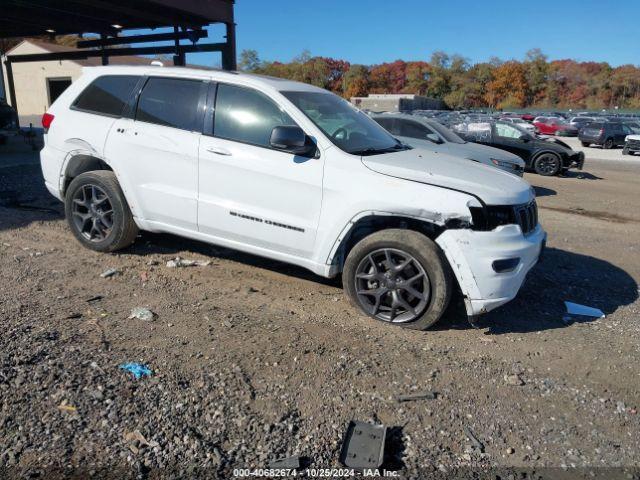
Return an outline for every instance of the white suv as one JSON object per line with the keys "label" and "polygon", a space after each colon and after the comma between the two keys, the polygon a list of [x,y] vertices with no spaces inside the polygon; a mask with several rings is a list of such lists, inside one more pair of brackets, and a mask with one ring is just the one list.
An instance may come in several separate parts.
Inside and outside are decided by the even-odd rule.
{"label": "white suv", "polygon": [[109,253],[133,243],[139,230],[167,232],[299,265],[327,278],[342,274],[345,292],[354,305],[376,319],[411,328],[426,329],[443,315],[457,280],[470,317],[483,313],[512,300],[543,249],[546,235],[538,223],[534,192],[528,183],[508,173],[459,158],[404,146],[366,115],[336,95],[310,85],[279,79],[229,72],[153,67],[91,67],[59,97],[42,119],[46,132],[41,161],[47,189],[65,203],[68,223],[77,240],[90,249]]}

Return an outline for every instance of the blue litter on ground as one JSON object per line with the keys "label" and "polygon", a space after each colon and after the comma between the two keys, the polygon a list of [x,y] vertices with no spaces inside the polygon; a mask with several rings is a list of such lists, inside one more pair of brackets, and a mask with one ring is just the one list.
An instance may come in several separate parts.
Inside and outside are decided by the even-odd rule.
{"label": "blue litter on ground", "polygon": [[567,309],[567,313],[571,315],[576,315],[593,317],[600,318],[605,318],[605,314],[599,309],[570,302],[564,301],[565,305]]}
{"label": "blue litter on ground", "polygon": [[129,372],[133,374],[134,378],[137,380],[144,376],[152,376],[152,371],[145,365],[137,363],[126,363],[119,366],[119,368]]}

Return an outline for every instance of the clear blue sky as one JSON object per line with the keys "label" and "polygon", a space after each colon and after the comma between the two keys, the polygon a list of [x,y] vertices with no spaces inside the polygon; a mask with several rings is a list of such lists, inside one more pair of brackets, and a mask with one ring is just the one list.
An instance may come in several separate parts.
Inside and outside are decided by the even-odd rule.
{"label": "clear blue sky", "polygon": [[[256,49],[262,59],[287,61],[305,49],[316,55],[345,59],[352,63],[372,64],[399,59],[410,60],[427,60],[432,52],[436,50],[462,54],[473,62],[484,61],[493,56],[521,59],[527,50],[538,47],[552,59],[573,58],[579,60],[607,61],[615,66],[627,63],[640,64],[640,0],[337,0],[236,0],[236,13],[238,53],[244,49]],[[189,63],[211,63],[214,59],[209,55],[190,55]]]}

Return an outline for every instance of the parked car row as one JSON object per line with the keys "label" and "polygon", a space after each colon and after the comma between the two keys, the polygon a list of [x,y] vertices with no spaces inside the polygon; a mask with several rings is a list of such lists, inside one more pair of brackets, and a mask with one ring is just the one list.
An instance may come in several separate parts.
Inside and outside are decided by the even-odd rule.
{"label": "parked car row", "polygon": [[[572,115],[566,112],[551,112],[545,115],[536,116],[525,113],[504,112],[490,113],[483,111],[460,110],[456,111],[428,110],[418,110],[406,113],[414,117],[428,119],[459,133],[465,130],[465,125],[478,124],[489,124],[493,122],[497,122],[513,124],[534,136],[557,136],[578,137],[584,147],[599,146],[607,149],[616,147],[625,146],[627,137],[640,134],[640,115],[624,114],[609,114],[582,112]],[[635,152],[633,145],[622,153],[626,154]],[[527,164],[527,169],[536,170],[534,166]],[[580,162],[574,162],[570,165],[577,166]],[[565,171],[564,165],[559,172]],[[390,114],[384,111],[383,115]]]}
{"label": "parked car row", "polygon": [[495,122],[469,123],[457,125],[455,131],[463,138],[469,141],[506,150],[520,157],[525,163],[525,170],[531,171],[544,176],[552,176],[564,173],[571,168],[583,169],[585,157],[583,152],[576,152],[567,144],[557,139],[550,137],[539,137],[514,124],[501,121]]}
{"label": "parked car row", "polygon": [[372,118],[402,142],[418,148],[426,149],[435,152],[446,153],[501,169],[522,177],[525,170],[548,176],[561,174],[572,168],[582,169],[584,164],[584,154],[573,150],[565,143],[551,137],[537,137],[534,126],[518,117],[506,117],[496,120],[490,115],[476,113],[464,115],[464,120],[457,119],[450,129],[442,123],[449,123],[454,116],[462,116],[463,112],[429,112],[421,111],[413,115],[398,113],[371,114]]}
{"label": "parked car row", "polygon": [[425,149],[438,153],[446,153],[451,155],[498,168],[519,176],[523,176],[525,163],[520,157],[506,151],[466,141],[452,131],[435,121],[424,117],[401,114],[392,114],[390,115],[377,115],[371,116],[374,120],[401,141],[414,147]]}

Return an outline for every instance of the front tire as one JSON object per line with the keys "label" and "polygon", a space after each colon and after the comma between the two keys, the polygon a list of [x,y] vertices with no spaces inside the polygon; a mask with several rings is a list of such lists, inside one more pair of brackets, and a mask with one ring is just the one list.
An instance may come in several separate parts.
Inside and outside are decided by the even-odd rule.
{"label": "front tire", "polygon": [[453,288],[452,274],[444,254],[436,244],[425,236],[415,231],[396,229],[388,229],[371,234],[357,243],[348,254],[342,274],[345,293],[352,304],[367,315],[377,320],[412,329],[425,330],[437,322],[445,311],[449,303]]}
{"label": "front tire", "polygon": [[537,174],[544,176],[553,176],[557,175],[560,171],[562,167],[562,162],[559,156],[553,153],[549,152],[548,153],[544,153],[537,157],[534,162],[534,169]]}
{"label": "front tire", "polygon": [[590,142],[586,142],[582,141],[581,144],[584,147],[588,147],[590,146]]}
{"label": "front tire", "polygon": [[111,171],[102,170],[87,172],[82,174],[73,179],[67,190],[65,197],[65,214],[72,233],[81,244],[89,249],[101,252],[112,252],[126,247],[133,243],[139,232],[123,193],[117,181],[115,174]]}

